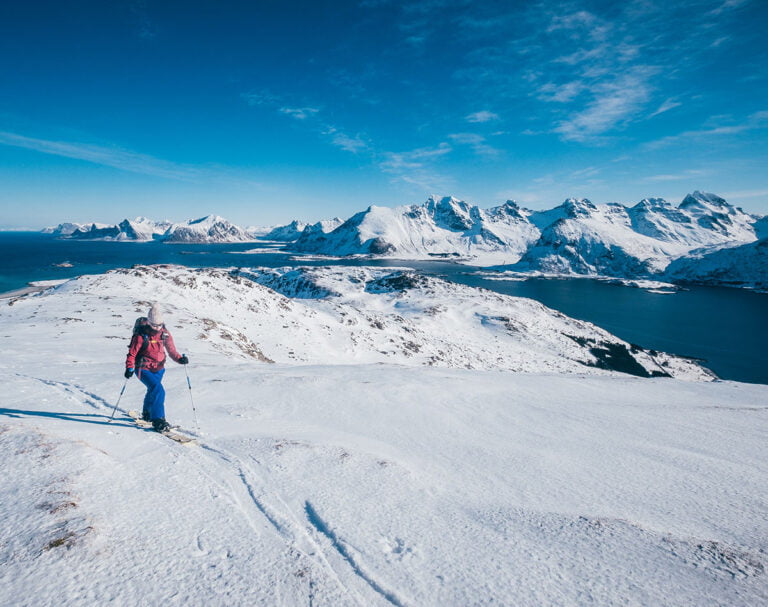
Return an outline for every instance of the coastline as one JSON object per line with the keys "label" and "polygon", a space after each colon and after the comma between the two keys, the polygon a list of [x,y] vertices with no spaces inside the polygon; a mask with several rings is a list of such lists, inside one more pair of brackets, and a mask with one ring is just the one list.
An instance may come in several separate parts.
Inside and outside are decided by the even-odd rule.
{"label": "coastline", "polygon": [[19,297],[44,291],[50,288],[68,281],[70,279],[60,279],[56,280],[52,280],[36,281],[30,282],[27,286],[22,288],[0,293],[0,299],[10,299]]}

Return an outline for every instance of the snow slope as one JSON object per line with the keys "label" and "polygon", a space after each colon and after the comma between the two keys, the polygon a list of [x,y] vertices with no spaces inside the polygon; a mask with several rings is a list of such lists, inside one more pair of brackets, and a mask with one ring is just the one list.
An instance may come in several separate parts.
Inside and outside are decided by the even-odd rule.
{"label": "snow slope", "polygon": [[768,237],[757,241],[739,246],[727,246],[713,247],[696,250],[687,256],[674,261],[667,267],[666,276],[675,282],[711,284],[734,287],[749,287],[763,290],[768,289]]}
{"label": "snow slope", "polygon": [[210,243],[233,242],[244,242],[253,240],[253,237],[244,230],[221,217],[214,215],[209,215],[204,217],[179,224],[174,224],[169,227],[161,239],[167,243]]}
{"label": "snow slope", "polygon": [[[0,316],[0,370],[4,379],[0,449],[5,477],[0,489],[0,605],[170,604],[221,605],[572,605],[577,604],[758,605],[768,598],[766,498],[768,386],[639,378],[578,365],[551,343],[542,347],[542,357],[561,360],[571,373],[512,373],[483,366],[465,369],[457,356],[432,367],[401,353],[376,353],[385,337],[354,349],[341,324],[360,340],[379,333],[396,336],[391,310],[413,319],[431,296],[458,318],[442,322],[443,340],[463,341],[462,309],[504,308],[523,324],[545,322],[551,311],[473,292],[437,282],[396,289],[408,281],[371,268],[323,271],[293,276],[282,270],[223,271],[142,267],[72,280],[52,290],[4,302]],[[143,388],[130,379],[113,423],[106,423],[122,385],[122,363],[133,318],[144,312],[151,298],[165,302],[167,322],[181,351],[187,352],[199,427],[199,447],[184,447],[129,423],[123,411],[140,406]],[[168,419],[195,431],[184,371],[175,364],[166,373]],[[291,300],[255,280],[301,295]],[[571,324],[557,315],[543,331]],[[361,327],[364,313],[385,325]],[[505,334],[497,329],[485,337],[489,343]]]}
{"label": "snow slope", "polygon": [[[616,203],[597,205],[586,199],[569,198],[559,206],[543,211],[523,210],[513,201],[485,210],[451,197],[439,199],[432,197],[424,204],[393,208],[373,206],[353,216],[335,229],[305,230],[290,247],[298,252],[334,256],[359,255],[386,255],[401,258],[458,257],[482,264],[503,264],[518,272],[540,272],[562,274],[601,275],[625,278],[651,278],[661,273],[671,261],[701,247],[743,244],[754,241],[757,218],[713,194],[695,191],[675,207],[661,198],[647,198],[631,207]],[[286,240],[297,231],[288,229]]]}
{"label": "snow slope", "polygon": [[278,226],[267,232],[263,237],[266,240],[270,240],[283,241],[287,242],[296,240],[307,226],[307,224],[298,220],[294,220],[290,224]]}
{"label": "snow slope", "polygon": [[138,217],[133,220],[124,219],[118,226],[120,229],[120,233],[117,238],[119,240],[127,240],[146,241],[162,239],[172,224],[168,221],[156,222],[144,217]]}
{"label": "snow slope", "polygon": [[78,224],[61,224],[55,228],[46,228],[42,232],[79,240],[134,241],[142,242],[156,240],[172,243],[203,243],[240,242],[254,240],[255,236],[219,216],[209,215],[202,218],[176,223],[165,221],[158,222],[144,217],[138,217],[132,220],[125,219],[116,225],[98,224],[89,224],[82,226]]}
{"label": "snow slope", "polygon": [[65,222],[57,225],[44,228],[41,233],[58,235],[59,236],[67,236],[78,230],[86,229],[87,225],[71,222]]}
{"label": "snow slope", "polygon": [[561,206],[559,214],[549,214],[548,219],[559,216],[555,221],[543,228],[538,241],[525,252],[516,268],[525,271],[539,271],[569,274],[596,274],[626,277],[646,276],[654,273],[666,266],[672,256],[681,255],[688,249],[684,245],[674,244],[636,232],[626,207],[618,204],[596,205],[585,199],[568,199]]}
{"label": "snow slope", "polygon": [[401,258],[420,258],[432,256],[500,255],[515,260],[538,235],[537,229],[531,225],[517,205],[512,200],[499,207],[483,210],[451,197],[439,199],[432,197],[425,204],[392,208],[375,206],[353,216],[329,233],[321,235],[315,234],[310,238],[299,238],[293,247],[300,252],[330,255],[353,255],[358,254],[395,255]]}
{"label": "snow slope", "polygon": [[515,269],[523,271],[541,271],[549,273],[603,275],[627,278],[659,275],[673,259],[683,257],[692,250],[705,246],[746,243],[755,240],[754,217],[731,205],[716,195],[697,191],[688,195],[677,208],[661,198],[645,199],[631,208],[615,203],[596,205],[585,199],[568,199],[559,208],[531,214],[530,220],[541,229],[541,237],[524,254]]}

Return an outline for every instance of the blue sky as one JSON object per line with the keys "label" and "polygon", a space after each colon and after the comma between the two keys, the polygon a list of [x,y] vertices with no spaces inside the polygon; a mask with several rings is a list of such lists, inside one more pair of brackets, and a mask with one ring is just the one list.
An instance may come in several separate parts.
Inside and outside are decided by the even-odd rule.
{"label": "blue sky", "polygon": [[371,204],[394,205],[424,201],[429,194],[452,195],[487,208],[511,198],[530,208],[549,208],[569,196],[633,203],[647,196],[662,196],[676,203],[695,188],[714,192],[754,213],[768,214],[768,4],[762,0],[539,2],[444,0],[325,2],[56,1],[2,2],[0,22],[0,225],[38,227],[66,220],[114,222],[133,215],[180,220],[214,212],[246,226],[349,215]]}

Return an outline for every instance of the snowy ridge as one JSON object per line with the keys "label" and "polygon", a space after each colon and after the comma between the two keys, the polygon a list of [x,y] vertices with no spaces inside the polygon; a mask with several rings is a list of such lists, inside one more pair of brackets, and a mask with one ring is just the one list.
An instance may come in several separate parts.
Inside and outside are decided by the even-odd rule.
{"label": "snowy ridge", "polygon": [[[577,360],[589,349],[556,333],[534,350],[530,332],[564,329],[578,338],[611,338],[538,306],[398,271],[371,268],[231,271],[143,266],[70,281],[43,293],[11,300],[0,316],[0,371],[5,379],[0,446],[4,476],[0,504],[0,605],[127,604],[244,604],[340,606],[514,604],[522,607],[555,604],[756,605],[768,594],[765,477],[768,472],[763,417],[768,409],[768,387],[736,383],[646,379],[586,366]],[[200,428],[198,448],[187,448],[135,426],[123,412],[140,405],[144,390],[131,378],[113,422],[107,423],[122,384],[122,365],[134,317],[144,313],[151,297],[162,302],[179,351],[187,352]],[[399,336],[416,327],[431,341],[440,325],[440,349],[462,342],[469,325],[479,334],[464,356],[448,352],[438,367],[399,352]],[[165,377],[168,419],[195,433],[184,370],[170,362]],[[520,350],[546,373],[510,373],[492,369],[494,349],[511,357]],[[438,302],[445,306],[435,314],[455,319],[430,326],[424,306]],[[490,313],[511,316],[508,320],[487,319]],[[501,326],[520,322],[517,333]],[[552,374],[550,363],[567,371]]]}
{"label": "snowy ridge", "polygon": [[209,243],[232,242],[246,242],[254,239],[246,231],[223,218],[215,215],[209,215],[204,217],[179,224],[172,224],[163,235],[162,240],[168,243]]}
{"label": "snowy ridge", "polygon": [[82,224],[69,222],[61,223],[56,226],[47,227],[40,231],[41,233],[48,234],[52,234],[60,236],[67,236],[78,230],[83,230],[86,228],[86,224]]}
{"label": "snowy ridge", "polygon": [[135,241],[142,242],[156,240],[171,243],[199,243],[244,242],[254,240],[255,236],[221,217],[214,215],[209,215],[201,218],[178,223],[167,221],[156,222],[145,217],[138,217],[132,220],[125,219],[116,225],[94,224],[81,226],[77,224],[61,224],[55,228],[45,228],[43,232],[67,238],[85,240],[126,241]]}
{"label": "snowy ridge", "polygon": [[394,254],[400,257],[416,258],[434,256],[461,256],[496,253],[516,258],[537,235],[536,229],[531,225],[513,200],[493,209],[483,210],[451,197],[439,199],[432,197],[425,204],[393,208],[373,206],[355,215],[327,234],[299,238],[293,247],[299,252],[332,255],[372,254],[377,255]]}
{"label": "snowy ridge", "polygon": [[262,238],[266,240],[271,240],[288,242],[296,240],[307,226],[307,224],[298,220],[294,220],[290,224],[276,227],[267,232]]}
{"label": "snowy ridge", "polygon": [[133,220],[126,219],[119,223],[120,232],[117,237],[118,240],[128,240],[145,241],[161,239],[172,225],[169,221],[156,222],[144,217],[138,217]]}
{"label": "snowy ridge", "polygon": [[691,283],[753,288],[761,290],[768,290],[768,236],[758,241],[738,246],[724,246],[697,250],[685,257],[674,261],[667,267],[666,274],[669,280],[682,283]]}
{"label": "snowy ridge", "polygon": [[231,270],[216,269],[194,270],[177,267],[137,266],[130,270],[108,272],[105,276],[87,276],[58,286],[54,295],[60,301],[66,296],[92,297],[123,292],[149,293],[175,307],[195,312],[193,317],[186,317],[186,325],[228,355],[287,363],[319,364],[389,363],[524,372],[610,374],[619,371],[641,376],[669,376],[706,381],[714,376],[694,362],[629,344],[589,323],[574,320],[529,299],[506,296],[429,277],[407,270],[338,267]]}
{"label": "snowy ridge", "polygon": [[333,256],[362,255],[387,255],[402,258],[459,257],[483,264],[505,264],[517,271],[611,276],[625,278],[651,278],[660,274],[671,261],[701,247],[743,244],[754,241],[756,217],[732,206],[716,195],[697,191],[687,196],[677,208],[661,198],[647,198],[631,207],[615,203],[596,205],[586,199],[569,198],[557,207],[543,211],[523,210],[513,201],[485,210],[451,197],[439,199],[432,197],[425,204],[393,208],[372,206],[353,216],[333,230],[304,230],[290,248],[303,253]]}

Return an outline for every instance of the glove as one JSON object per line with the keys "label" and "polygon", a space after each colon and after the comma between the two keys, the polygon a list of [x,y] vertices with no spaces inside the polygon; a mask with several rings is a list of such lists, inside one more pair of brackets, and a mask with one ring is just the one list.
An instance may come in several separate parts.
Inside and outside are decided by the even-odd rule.
{"label": "glove", "polygon": [[126,379],[130,378],[132,377],[134,373],[134,369],[132,368],[128,368],[127,370],[126,368],[124,375]]}
{"label": "glove", "polygon": [[189,363],[189,360],[185,353],[184,355],[182,355],[178,362],[183,365],[185,365]]}

